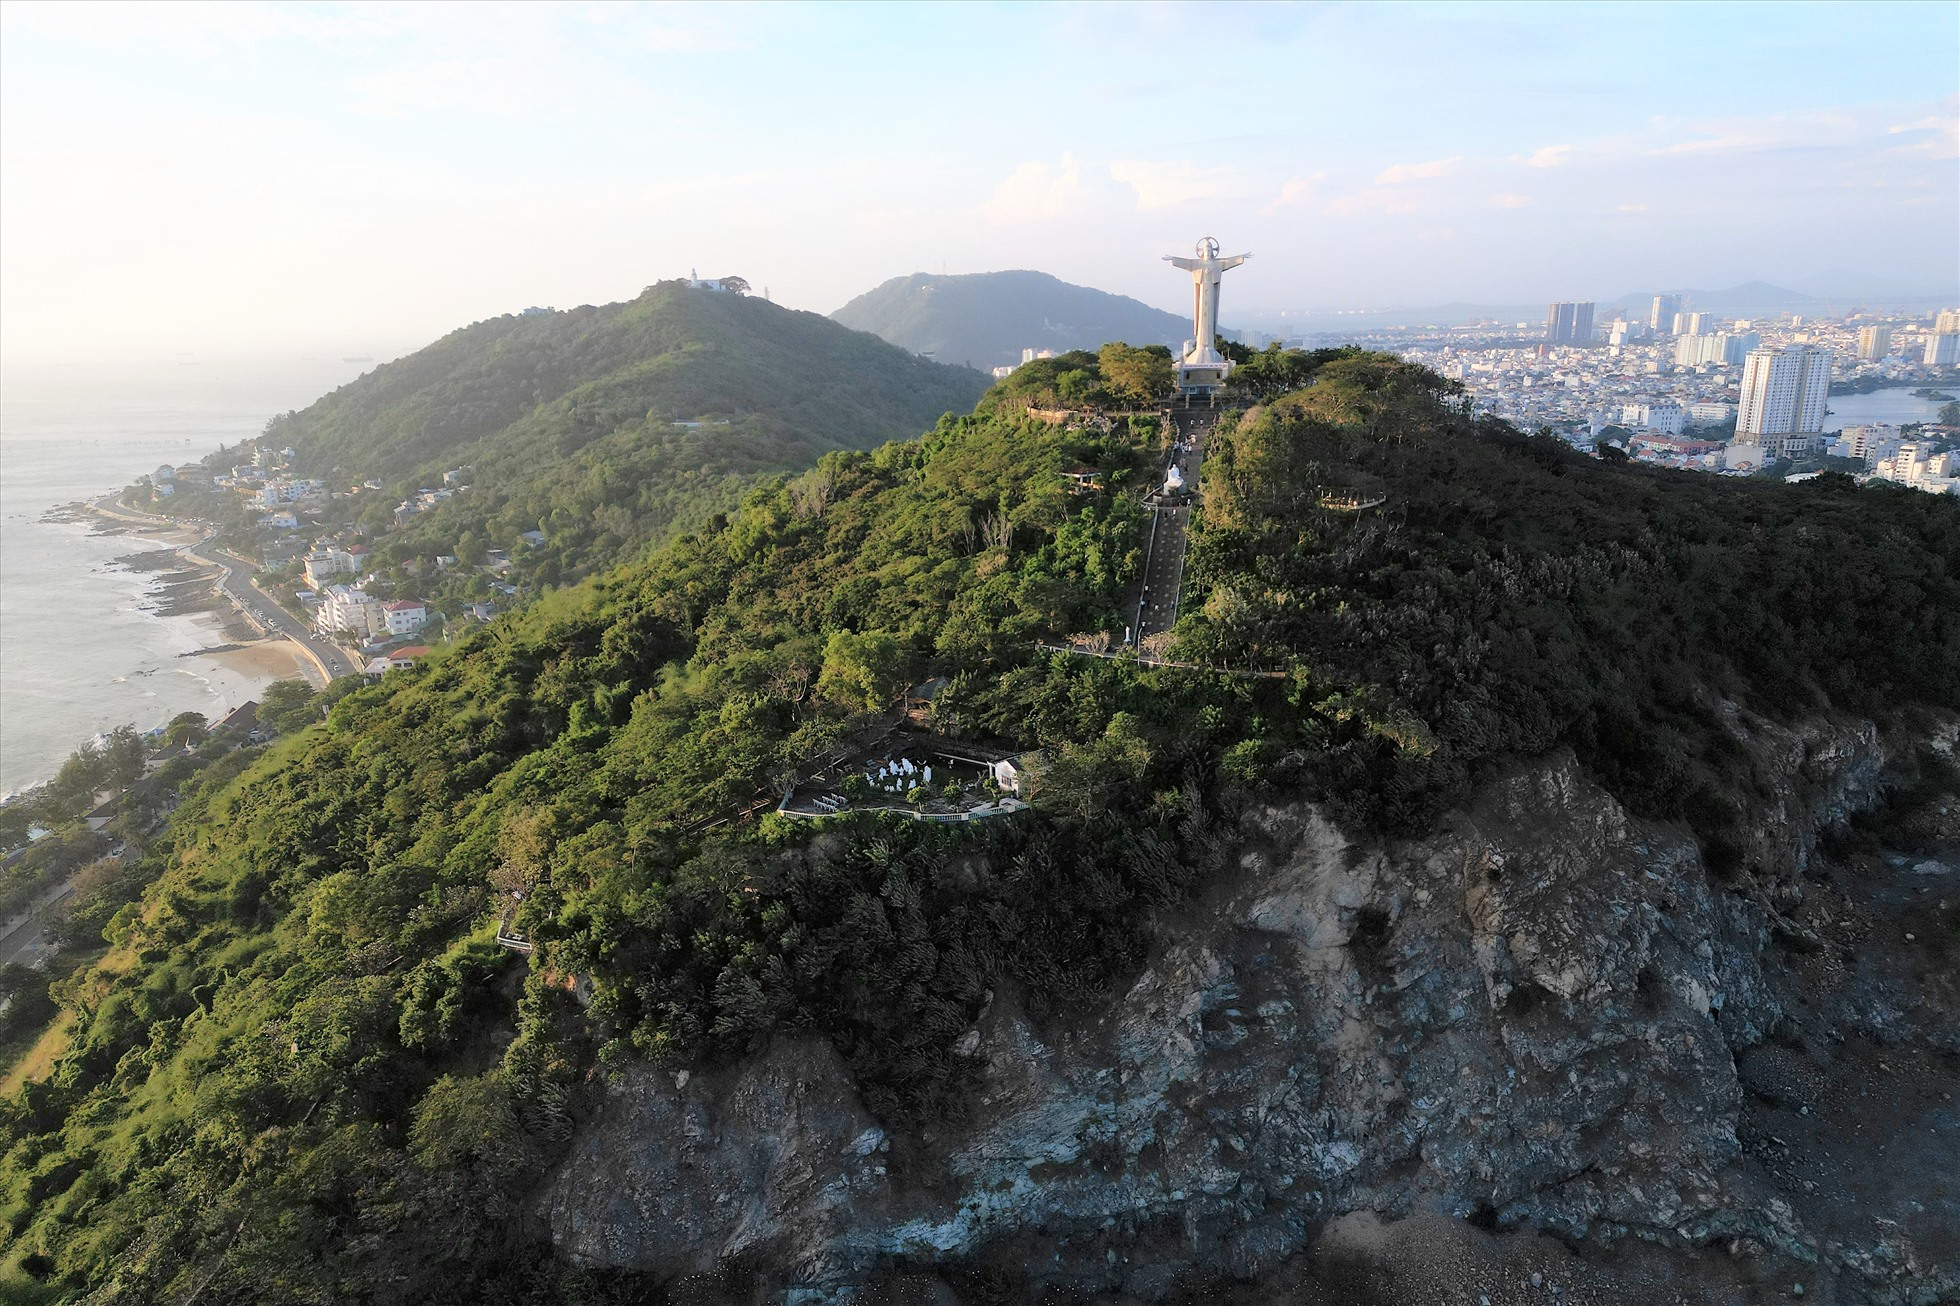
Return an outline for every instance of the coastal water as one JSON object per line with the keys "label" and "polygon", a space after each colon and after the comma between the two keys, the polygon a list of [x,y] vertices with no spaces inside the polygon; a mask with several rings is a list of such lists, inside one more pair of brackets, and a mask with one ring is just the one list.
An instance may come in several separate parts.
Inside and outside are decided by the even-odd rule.
{"label": "coastal water", "polygon": [[1920,398],[1911,393],[1915,387],[1881,389],[1867,394],[1832,395],[1828,402],[1828,414],[1823,425],[1825,432],[1837,431],[1849,426],[1875,423],[1896,424],[1934,421],[1943,401]]}
{"label": "coastal water", "polygon": [[192,362],[87,375],[73,368],[8,373],[0,390],[0,795],[47,778],[81,742],[124,723],[147,729],[187,710],[217,716],[256,694],[261,681],[205,658],[179,656],[223,641],[211,616],[158,617],[146,601],[156,576],[118,566],[114,559],[162,545],[139,535],[96,535],[91,524],[48,521],[48,509],[118,489],[163,463],[180,464],[259,433],[270,415],[304,405],[361,372],[363,363],[312,359],[226,365]]}

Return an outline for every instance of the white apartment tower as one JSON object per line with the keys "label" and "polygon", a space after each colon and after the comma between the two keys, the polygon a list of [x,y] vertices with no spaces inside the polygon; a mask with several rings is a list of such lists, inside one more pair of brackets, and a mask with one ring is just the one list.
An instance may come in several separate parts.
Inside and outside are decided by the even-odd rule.
{"label": "white apartment tower", "polygon": [[1927,336],[1923,356],[1923,365],[1930,367],[1950,367],[1960,364],[1960,333],[1942,332]]}
{"label": "white apartment tower", "polygon": [[1830,349],[1794,345],[1784,349],[1762,348],[1750,351],[1745,359],[1737,426],[1737,442],[1762,444],[1773,457],[1794,457],[1811,453],[1819,445],[1830,385],[1832,357]]}
{"label": "white apartment tower", "polygon": [[1672,326],[1674,317],[1680,311],[1680,298],[1676,295],[1655,295],[1652,300],[1648,320],[1649,329],[1658,332],[1669,332]]}
{"label": "white apartment tower", "polygon": [[1862,327],[1858,334],[1858,356],[1861,360],[1872,361],[1886,357],[1890,351],[1891,343],[1891,328],[1887,326],[1875,326]]}
{"label": "white apartment tower", "polygon": [[1936,319],[1934,330],[1936,334],[1960,334],[1960,309],[1950,309],[1940,311]]}

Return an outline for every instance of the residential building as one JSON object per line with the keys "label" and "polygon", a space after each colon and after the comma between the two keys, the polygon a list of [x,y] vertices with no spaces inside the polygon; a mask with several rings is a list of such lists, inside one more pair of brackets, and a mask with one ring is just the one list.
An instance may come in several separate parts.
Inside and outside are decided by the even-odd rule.
{"label": "residential building", "polygon": [[303,571],[307,584],[316,590],[322,589],[336,576],[358,573],[359,557],[351,552],[329,547],[316,549],[304,558]]}
{"label": "residential building", "polygon": [[1832,352],[1826,348],[1798,345],[1781,348],[1760,348],[1750,351],[1745,360],[1737,427],[1737,440],[1763,444],[1773,457],[1801,457],[1819,449],[1831,374]]}
{"label": "residential building", "polygon": [[1548,343],[1585,344],[1591,341],[1595,304],[1588,302],[1553,303],[1547,312],[1546,339]]}
{"label": "residential building", "polygon": [[428,624],[428,616],[425,604],[418,600],[399,600],[383,604],[385,628],[390,636],[398,636],[416,633]]}
{"label": "residential building", "polygon": [[1960,494],[1960,453],[1934,453],[1930,444],[1922,442],[1908,442],[1900,445],[1892,455],[1879,461],[1873,471],[1874,478],[1893,482],[1933,493]]}
{"label": "residential building", "polygon": [[1722,402],[1697,402],[1688,405],[1687,410],[1690,423],[1697,426],[1720,426],[1732,423],[1736,418],[1736,409],[1734,405]]}
{"label": "residential building", "polygon": [[1940,332],[1927,337],[1922,362],[1927,367],[1949,367],[1960,365],[1960,333]]}
{"label": "residential building", "polygon": [[1857,355],[1860,360],[1873,361],[1884,358],[1889,354],[1891,345],[1891,330],[1890,326],[1874,325],[1864,327],[1859,330],[1857,340]]}
{"label": "residential building", "polygon": [[1625,404],[1621,409],[1621,423],[1631,428],[1660,432],[1670,436],[1680,436],[1686,428],[1686,411],[1678,404],[1669,402]]}
{"label": "residential building", "polygon": [[1950,309],[1940,311],[1936,319],[1934,330],[1936,334],[1960,334],[1960,309]]}
{"label": "residential building", "polygon": [[364,673],[371,675],[381,675],[390,670],[407,669],[430,652],[427,646],[418,645],[399,649],[376,656],[364,668]]}
{"label": "residential building", "polygon": [[1667,332],[1671,330],[1675,316],[1679,311],[1680,301],[1678,295],[1655,295],[1651,302],[1648,324],[1649,328],[1656,332]]}
{"label": "residential building", "polygon": [[1903,443],[1897,427],[1890,424],[1865,424],[1846,427],[1839,436],[1844,451],[1840,456],[1857,459],[1870,467],[1897,451]]}
{"label": "residential building", "polygon": [[1674,314],[1672,332],[1676,335],[1698,335],[1707,334],[1713,325],[1713,316],[1705,312],[1687,312]]}
{"label": "residential building", "polygon": [[321,601],[315,616],[316,628],[329,637],[345,630],[366,640],[384,634],[388,628],[384,606],[359,589],[343,584],[327,586],[321,595]]}
{"label": "residential building", "polygon": [[1677,337],[1675,344],[1675,363],[1676,367],[1693,368],[1712,363],[1723,366],[1732,366],[1742,363],[1749,351],[1760,346],[1760,337],[1754,333],[1691,334]]}

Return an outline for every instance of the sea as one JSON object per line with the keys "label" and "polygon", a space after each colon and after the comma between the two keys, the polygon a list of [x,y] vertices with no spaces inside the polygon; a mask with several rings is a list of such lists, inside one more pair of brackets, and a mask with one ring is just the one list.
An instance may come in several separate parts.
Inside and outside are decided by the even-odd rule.
{"label": "sea", "polygon": [[119,489],[164,463],[175,466],[260,433],[269,416],[303,406],[373,365],[366,359],[293,358],[249,361],[180,359],[115,368],[11,367],[0,381],[0,796],[48,779],[79,745],[124,723],[148,730],[187,710],[215,718],[256,695],[264,681],[204,659],[179,656],[224,642],[211,615],[164,617],[153,611],[157,574],[120,567],[115,559],[164,546],[141,535],[96,534],[90,523],[50,520],[49,510]]}

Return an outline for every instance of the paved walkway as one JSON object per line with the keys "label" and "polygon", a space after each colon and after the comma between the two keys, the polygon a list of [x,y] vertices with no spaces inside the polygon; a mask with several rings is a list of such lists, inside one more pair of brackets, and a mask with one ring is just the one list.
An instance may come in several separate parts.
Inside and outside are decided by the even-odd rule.
{"label": "paved walkway", "polygon": [[[1177,619],[1186,558],[1189,521],[1194,504],[1188,498],[1183,502],[1145,506],[1151,517],[1143,576],[1125,610],[1131,615],[1130,643],[1139,646],[1146,637],[1171,630]],[[1206,439],[1219,413],[1209,406],[1173,407],[1170,411],[1174,450],[1165,467],[1166,476],[1172,464],[1178,467],[1188,494],[1198,489]]]}

